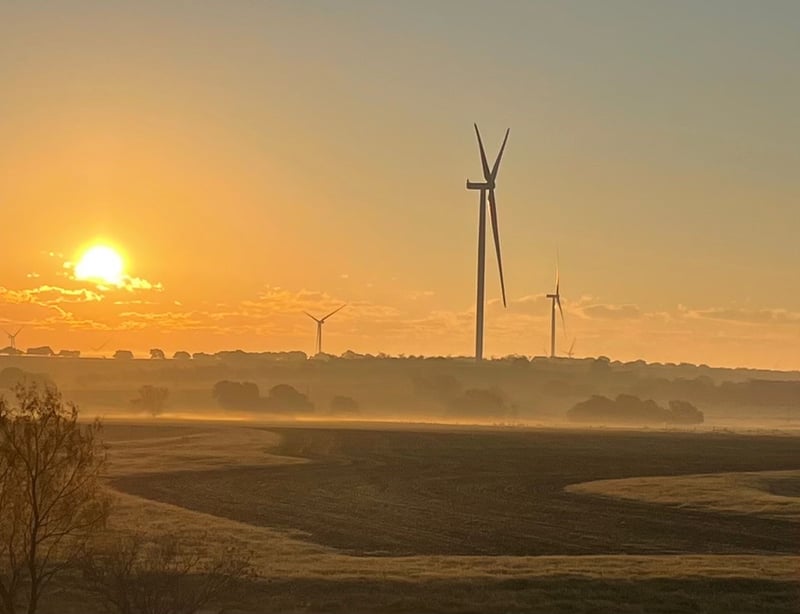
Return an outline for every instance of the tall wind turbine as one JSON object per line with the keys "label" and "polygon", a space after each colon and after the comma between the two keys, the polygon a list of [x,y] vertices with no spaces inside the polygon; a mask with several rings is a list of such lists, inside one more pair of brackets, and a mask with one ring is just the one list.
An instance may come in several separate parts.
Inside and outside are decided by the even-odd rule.
{"label": "tall wind turbine", "polygon": [[9,340],[9,344],[12,349],[16,349],[16,338],[21,331],[23,330],[24,326],[20,326],[15,333],[11,333],[4,329],[4,333],[5,332]]}
{"label": "tall wind turbine", "polygon": [[322,328],[326,320],[345,307],[347,305],[343,305],[321,318],[317,318],[307,312],[304,312],[306,315],[316,322],[317,326],[316,337],[316,353],[321,355],[322,351]]}
{"label": "tall wind turbine", "polygon": [[557,305],[561,318],[562,325],[566,331],[563,309],[561,304],[560,285],[558,266],[556,272],[556,280],[555,293],[546,295],[548,299],[551,299],[551,338],[550,357],[553,358],[556,356],[556,307]]}
{"label": "tall wind turbine", "polygon": [[487,192],[495,248],[498,265],[503,303],[506,307],[506,299],[501,254],[495,194],[496,180],[500,164],[509,134],[511,129],[507,129],[499,152],[490,170],[478,126],[474,124],[476,134],[478,142],[484,179],[481,183],[467,180],[466,185],[467,189],[480,191],[478,247],[477,284],[476,328],[475,356],[477,362],[483,359],[483,339],[485,292],[484,284],[485,280],[485,258],[487,199]]}

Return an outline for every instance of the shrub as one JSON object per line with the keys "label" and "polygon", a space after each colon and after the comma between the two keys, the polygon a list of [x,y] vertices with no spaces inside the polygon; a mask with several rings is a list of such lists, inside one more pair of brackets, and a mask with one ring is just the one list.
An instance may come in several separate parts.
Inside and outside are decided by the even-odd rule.
{"label": "shrub", "polygon": [[107,610],[123,614],[192,614],[212,606],[220,606],[234,591],[239,583],[251,575],[248,562],[233,551],[208,559],[186,550],[173,535],[154,535],[149,538],[137,534],[117,536],[87,552],[79,563],[86,588],[100,598]]}

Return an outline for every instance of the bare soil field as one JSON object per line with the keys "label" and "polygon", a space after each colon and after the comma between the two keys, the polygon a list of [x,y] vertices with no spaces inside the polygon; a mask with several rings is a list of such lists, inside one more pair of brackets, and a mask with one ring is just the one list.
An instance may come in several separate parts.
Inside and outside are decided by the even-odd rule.
{"label": "bare soil field", "polygon": [[[784,478],[800,465],[797,437],[648,432],[479,429],[386,425],[298,428],[196,422],[168,424],[150,421],[133,424],[107,423],[104,434],[110,448],[110,483],[116,490],[111,527],[174,535],[200,553],[232,548],[248,552],[257,575],[225,612],[328,612],[524,612],[625,613],[629,612],[790,613],[800,611],[798,523],[758,515],[745,495],[795,496]],[[740,471],[783,471],[762,482],[767,491],[736,488],[738,512],[679,507],[685,485],[669,483],[669,501],[627,501],[616,496],[564,492],[564,488],[614,478],[622,481],[715,472],[741,477]],[[52,614],[87,612],[85,594],[58,594]],[[717,496],[728,492],[724,482],[713,483]]]}
{"label": "bare soil field", "polygon": [[128,475],[113,479],[112,486],[124,492],[245,523],[302,532],[311,541],[354,556],[473,555],[722,554],[800,554],[796,523],[749,514],[692,509],[564,491],[568,485],[602,479],[707,473],[798,469],[800,448],[797,438],[783,437],[672,433],[548,431],[508,432],[424,432],[342,429],[285,428],[269,430],[282,436],[274,454],[311,460],[302,464],[236,467]]}

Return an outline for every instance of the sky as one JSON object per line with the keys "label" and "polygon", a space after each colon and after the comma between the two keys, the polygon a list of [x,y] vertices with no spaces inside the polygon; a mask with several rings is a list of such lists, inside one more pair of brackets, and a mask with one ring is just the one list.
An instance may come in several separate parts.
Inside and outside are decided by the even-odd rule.
{"label": "sky", "polygon": [[[480,179],[480,162],[472,124],[478,122],[491,158],[506,128],[512,129],[498,179],[497,196],[508,303],[503,310],[492,247],[487,254],[486,355],[543,355],[549,346],[549,300],[558,259],[566,325],[556,340],[561,352],[619,359],[800,370],[800,286],[796,272],[800,221],[800,4],[792,1],[558,2],[384,1],[290,2],[29,2],[0,0],[0,207],[5,256],[0,261],[0,326],[12,332],[24,324],[17,345],[75,349],[189,350],[313,351],[315,330],[304,310],[319,316],[347,303],[325,326],[325,351],[468,356],[473,353],[478,201],[464,181]],[[125,280],[118,287],[75,278],[82,252],[96,243],[113,246],[125,260]]]}

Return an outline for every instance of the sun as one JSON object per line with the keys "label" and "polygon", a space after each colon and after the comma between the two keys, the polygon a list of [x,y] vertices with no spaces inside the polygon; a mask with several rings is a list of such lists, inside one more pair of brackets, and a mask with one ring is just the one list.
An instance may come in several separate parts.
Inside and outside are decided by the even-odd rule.
{"label": "sun", "polygon": [[74,270],[76,279],[94,281],[119,286],[123,284],[124,278],[124,261],[117,251],[110,247],[103,245],[98,245],[90,248],[82,255]]}

